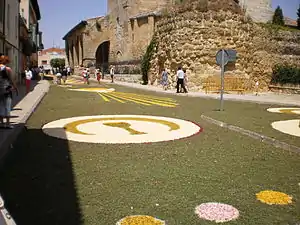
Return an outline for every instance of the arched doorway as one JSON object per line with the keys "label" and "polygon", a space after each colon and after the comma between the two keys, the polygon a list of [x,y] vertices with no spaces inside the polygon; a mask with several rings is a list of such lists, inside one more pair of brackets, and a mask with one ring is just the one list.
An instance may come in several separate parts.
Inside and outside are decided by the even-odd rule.
{"label": "arched doorway", "polygon": [[99,68],[103,69],[104,72],[108,72],[109,53],[110,44],[109,40],[104,42],[102,42],[98,47],[96,53],[96,67]]}

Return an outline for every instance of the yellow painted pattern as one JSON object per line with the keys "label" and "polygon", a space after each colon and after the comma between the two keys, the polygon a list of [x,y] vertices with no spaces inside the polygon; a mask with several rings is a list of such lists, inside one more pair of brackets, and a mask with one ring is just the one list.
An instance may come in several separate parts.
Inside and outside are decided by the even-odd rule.
{"label": "yellow painted pattern", "polygon": [[[300,108],[292,108],[288,109],[282,109],[278,110],[282,113],[289,114],[300,114],[300,109]],[[299,113],[297,113],[298,111]]]}
{"label": "yellow painted pattern", "polygon": [[128,117],[113,117],[109,118],[102,118],[88,119],[75,121],[65,125],[64,128],[66,131],[71,133],[85,135],[94,135],[82,132],[78,130],[77,126],[88,123],[102,121],[127,121],[140,121],[158,123],[168,126],[170,129],[170,131],[176,130],[180,129],[180,126],[177,124],[176,123],[165,120],[156,119],[148,118]]}
{"label": "yellow painted pattern", "polygon": [[44,77],[47,77],[52,78],[57,77],[55,75],[51,74],[44,74]]}
{"label": "yellow painted pattern", "polygon": [[101,93],[101,96],[105,102],[108,98],[109,102],[111,100],[109,99],[114,100],[122,103],[129,102],[134,102],[134,103],[148,106],[155,105],[165,107],[175,107],[178,105],[176,101],[170,98],[159,97],[155,96],[143,95],[132,93],[113,92],[109,93]]}
{"label": "yellow painted pattern", "polygon": [[68,80],[67,78],[66,84],[83,84],[83,81],[82,80],[72,79],[74,78],[69,78]]}
{"label": "yellow painted pattern", "polygon": [[103,95],[104,94],[98,93],[103,99],[104,101],[109,102],[110,100]]}
{"label": "yellow painted pattern", "polygon": [[112,123],[103,123],[103,125],[110,126],[110,127],[114,127],[123,129],[127,131],[132,135],[134,135],[147,134],[144,132],[142,132],[135,130],[131,128],[131,124],[124,122],[114,122]]}
{"label": "yellow painted pattern", "polygon": [[152,104],[145,103],[141,101],[133,99],[129,97],[126,98],[126,97],[119,96],[114,93],[108,93],[110,94],[105,93],[105,96],[109,98],[111,97],[109,96],[112,96],[119,99],[123,99],[125,101],[133,102],[137,104],[146,105],[144,106],[149,106]]}

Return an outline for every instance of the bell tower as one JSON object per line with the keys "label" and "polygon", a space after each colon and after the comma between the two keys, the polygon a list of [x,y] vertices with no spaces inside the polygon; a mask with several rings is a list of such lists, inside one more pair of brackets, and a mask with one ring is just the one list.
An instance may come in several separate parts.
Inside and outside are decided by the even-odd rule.
{"label": "bell tower", "polygon": [[272,20],[273,13],[272,6],[272,0],[241,0],[239,1],[243,9],[244,8],[245,9],[247,14],[256,22],[261,22],[265,23],[271,20]]}

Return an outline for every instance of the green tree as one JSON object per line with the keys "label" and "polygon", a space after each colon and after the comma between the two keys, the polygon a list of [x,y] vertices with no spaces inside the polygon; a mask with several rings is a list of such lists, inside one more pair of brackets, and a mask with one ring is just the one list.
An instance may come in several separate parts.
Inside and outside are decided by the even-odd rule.
{"label": "green tree", "polygon": [[142,79],[144,83],[142,84],[147,85],[148,83],[148,73],[150,69],[150,62],[152,58],[154,52],[157,45],[155,38],[153,38],[150,43],[148,47],[147,48],[146,52],[143,57],[142,59],[141,66],[142,75]]}
{"label": "green tree", "polygon": [[300,28],[300,5],[299,3],[299,7],[297,11],[297,17],[298,15],[297,22],[297,26],[299,30]]}
{"label": "green tree", "polygon": [[53,58],[52,60],[51,58],[50,64],[52,68],[57,68],[64,67],[65,65],[65,59],[63,58]]}
{"label": "green tree", "polygon": [[284,19],[283,12],[280,6],[279,5],[276,9],[274,14],[273,17],[272,23],[274,24],[283,26],[285,23],[284,24]]}

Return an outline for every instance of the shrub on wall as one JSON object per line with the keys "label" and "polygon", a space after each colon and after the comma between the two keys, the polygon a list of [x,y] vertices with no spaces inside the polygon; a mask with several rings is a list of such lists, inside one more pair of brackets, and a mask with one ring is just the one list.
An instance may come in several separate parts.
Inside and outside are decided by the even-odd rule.
{"label": "shrub on wall", "polygon": [[142,59],[141,66],[142,76],[143,84],[146,85],[148,84],[148,74],[150,67],[150,62],[151,60],[157,44],[155,38],[153,38],[150,43],[148,47],[147,48],[146,53],[144,55]]}
{"label": "shrub on wall", "polygon": [[300,68],[296,67],[297,66],[285,65],[276,65],[275,67],[274,65],[273,72],[271,82],[273,84],[282,84],[280,85],[287,84],[300,85]]}

